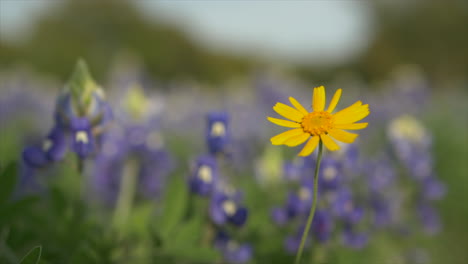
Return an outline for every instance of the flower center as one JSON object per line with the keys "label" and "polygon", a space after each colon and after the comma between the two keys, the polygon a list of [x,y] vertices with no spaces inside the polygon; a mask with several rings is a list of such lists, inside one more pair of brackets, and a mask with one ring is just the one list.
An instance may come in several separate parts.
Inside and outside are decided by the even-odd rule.
{"label": "flower center", "polygon": [[221,122],[216,122],[212,125],[211,130],[211,136],[218,137],[224,136],[226,134],[226,130],[225,125]]}
{"label": "flower center", "polygon": [[210,167],[206,165],[201,165],[203,166],[200,166],[198,171],[198,175],[201,180],[206,183],[210,183],[212,180],[212,171]]}
{"label": "flower center", "polygon": [[312,112],[305,116],[302,121],[301,124],[304,131],[305,132],[309,133],[314,136],[318,135],[325,134],[329,131],[328,130],[332,129],[333,124],[332,119],[332,115],[329,113],[325,111],[321,111],[319,112]]}
{"label": "flower center", "polygon": [[233,201],[227,200],[223,202],[222,207],[225,212],[228,216],[233,216],[235,213],[237,209],[236,205]]}

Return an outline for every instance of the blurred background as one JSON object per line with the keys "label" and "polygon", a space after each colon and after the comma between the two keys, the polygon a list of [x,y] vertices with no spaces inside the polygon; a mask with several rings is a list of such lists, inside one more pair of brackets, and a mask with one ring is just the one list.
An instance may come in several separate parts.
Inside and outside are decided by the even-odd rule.
{"label": "blurred background", "polygon": [[[363,174],[369,175],[368,161],[373,164],[389,160],[397,174],[407,168],[410,175],[416,164],[401,160],[393,130],[400,130],[424,139],[424,147],[416,147],[430,168],[431,175],[437,175],[440,196],[430,204],[438,210],[437,219],[429,223],[437,226],[438,232],[416,232],[418,224],[393,226],[357,250],[339,247],[332,243],[322,245],[303,263],[450,263],[459,264],[468,263],[468,191],[468,106],[468,3],[462,0],[392,1],[126,1],[120,0],[78,1],[37,0],[33,1],[0,0],[0,171],[5,180],[9,174],[17,174],[11,199],[5,183],[1,189],[6,195],[0,214],[0,263],[13,263],[40,258],[43,263],[228,263],[292,263],[293,256],[283,244],[292,229],[280,229],[270,218],[270,209],[284,202],[291,186],[297,187],[297,183],[282,182],[288,162],[296,161],[296,152],[279,147],[271,148],[269,138],[280,131],[264,120],[275,113],[270,108],[277,102],[286,103],[288,96],[293,96],[308,107],[313,86],[326,85],[329,97],[336,88],[343,88],[343,107],[357,100],[370,104],[369,126],[362,134],[358,143]],[[68,157],[57,166],[36,170],[24,165],[21,156],[24,148],[41,141],[58,121],[54,113],[60,112],[62,88],[74,81],[76,62],[81,58],[87,63],[91,76],[106,91],[106,100],[119,124],[118,134],[130,133],[127,138],[164,148],[164,155],[130,145],[115,163],[94,155],[87,159],[84,178],[77,175],[74,158]],[[230,162],[220,161],[225,174],[242,175],[229,182],[245,192],[244,204],[249,210],[249,219],[241,231],[227,230],[249,247],[221,247],[222,257],[208,246],[199,249],[190,244],[166,242],[165,238],[186,241],[206,240],[201,217],[192,211],[207,205],[185,189],[185,180],[194,168],[198,156],[206,151],[206,114],[219,110],[227,111],[232,140],[235,144]],[[141,195],[122,222],[115,216],[125,182],[122,175],[128,166],[119,167],[114,164],[132,164],[136,156],[146,165],[157,164],[141,170],[157,171],[157,184],[141,175]],[[406,188],[408,179],[402,177],[400,191],[391,194],[414,202],[413,206],[405,205],[404,212],[417,212],[419,204]],[[101,232],[111,217],[126,230],[115,233]],[[17,173],[8,172],[10,162],[17,164]],[[421,213],[423,219],[435,219],[432,212]],[[38,230],[52,223],[58,228]],[[144,131],[133,134],[135,127],[145,127]],[[175,213],[167,213],[172,206],[179,206]],[[278,191],[278,198],[269,191],[269,187]],[[239,249],[236,256],[229,253],[232,248]],[[79,185],[88,186],[91,191],[83,191]],[[408,184],[418,190],[419,182]],[[368,184],[357,179],[354,185]],[[182,228],[177,236],[170,232]],[[116,143],[115,148],[120,149],[124,143]]]}

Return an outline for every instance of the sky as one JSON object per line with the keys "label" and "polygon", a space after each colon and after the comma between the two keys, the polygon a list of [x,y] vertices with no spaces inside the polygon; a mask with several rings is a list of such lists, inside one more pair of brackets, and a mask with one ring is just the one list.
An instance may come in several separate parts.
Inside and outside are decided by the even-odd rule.
{"label": "sky", "polygon": [[[158,18],[174,24],[189,34],[191,38],[201,45],[224,52],[230,52],[242,55],[249,55],[307,64],[316,64],[325,61],[329,63],[341,63],[354,57],[364,50],[372,37],[374,28],[371,5],[368,1],[334,0],[284,1],[172,1],[139,0],[134,2],[149,19]],[[54,6],[55,0],[0,0],[0,37],[10,40],[17,40],[27,35],[30,28],[36,18]]]}

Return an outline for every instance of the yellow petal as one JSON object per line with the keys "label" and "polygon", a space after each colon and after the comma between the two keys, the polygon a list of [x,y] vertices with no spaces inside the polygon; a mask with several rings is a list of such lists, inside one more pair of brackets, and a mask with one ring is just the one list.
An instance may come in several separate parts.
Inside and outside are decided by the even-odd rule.
{"label": "yellow petal", "polygon": [[358,134],[347,132],[340,129],[331,129],[328,133],[329,135],[338,140],[345,143],[353,143],[354,141],[358,136]]}
{"label": "yellow petal", "polygon": [[293,106],[303,114],[306,115],[309,113],[295,98],[291,97],[289,97],[289,99]]}
{"label": "yellow petal", "polygon": [[341,88],[337,90],[334,95],[327,110],[329,113],[333,112],[335,108],[338,103],[342,93],[342,89]]}
{"label": "yellow petal", "polygon": [[310,136],[310,134],[308,133],[304,133],[297,136],[291,138],[284,142],[285,145],[292,147],[299,145],[305,142]]}
{"label": "yellow petal", "polygon": [[277,113],[284,117],[297,122],[300,122],[304,116],[302,113],[295,109],[287,105],[281,103],[277,103],[273,108]]}
{"label": "yellow petal", "polygon": [[315,111],[323,111],[325,106],[325,90],[324,86],[322,86],[314,88],[312,104],[314,112]]}
{"label": "yellow petal", "polygon": [[275,145],[280,145],[290,138],[294,137],[303,133],[303,132],[302,128],[299,128],[290,130],[287,131],[282,133],[275,136],[270,139],[272,144]]}
{"label": "yellow petal", "polygon": [[329,137],[329,136],[325,134],[321,134],[320,137],[320,138],[326,147],[331,151],[339,150],[340,148],[334,140]]}
{"label": "yellow petal", "polygon": [[368,125],[368,123],[354,123],[352,124],[335,124],[334,127],[339,129],[352,130],[357,130],[366,128]]}
{"label": "yellow petal", "polygon": [[334,118],[334,123],[337,124],[348,124],[356,122],[366,117],[370,112],[368,108],[368,105],[364,105],[356,109],[352,110],[340,115],[339,116]]}
{"label": "yellow petal", "polygon": [[315,149],[317,146],[319,142],[319,136],[313,136],[306,144],[299,154],[297,155],[300,156],[307,156],[311,154]]}
{"label": "yellow petal", "polygon": [[336,117],[342,115],[351,111],[353,111],[357,109],[359,109],[360,106],[362,106],[362,102],[360,101],[358,101],[356,102],[350,106],[341,110],[333,115]]}
{"label": "yellow petal", "polygon": [[302,126],[298,123],[286,120],[280,119],[269,117],[267,117],[268,121],[269,121],[277,125],[287,127],[294,128],[298,128]]}

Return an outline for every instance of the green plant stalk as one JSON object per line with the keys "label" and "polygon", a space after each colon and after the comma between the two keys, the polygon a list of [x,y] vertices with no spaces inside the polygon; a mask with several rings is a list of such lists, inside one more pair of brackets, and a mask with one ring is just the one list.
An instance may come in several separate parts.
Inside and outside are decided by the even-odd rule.
{"label": "green plant stalk", "polygon": [[314,175],[313,198],[312,204],[309,215],[307,221],[305,229],[302,235],[301,242],[298,251],[296,255],[295,264],[299,264],[300,262],[304,247],[310,228],[313,221],[314,216],[317,202],[318,182],[318,174],[322,157],[323,148],[322,143],[320,140],[319,145],[319,149],[316,166]]}
{"label": "green plant stalk", "polygon": [[138,166],[137,161],[133,159],[130,159],[125,166],[121,181],[120,187],[119,194],[116,205],[113,218],[113,224],[115,228],[119,230],[123,229],[127,221],[131,211],[135,194],[138,174],[137,175]]}

